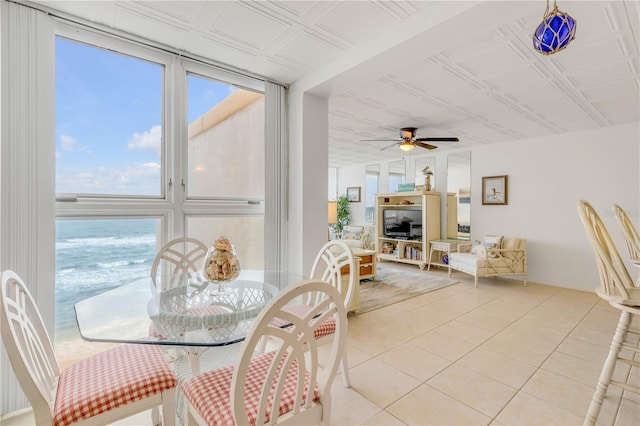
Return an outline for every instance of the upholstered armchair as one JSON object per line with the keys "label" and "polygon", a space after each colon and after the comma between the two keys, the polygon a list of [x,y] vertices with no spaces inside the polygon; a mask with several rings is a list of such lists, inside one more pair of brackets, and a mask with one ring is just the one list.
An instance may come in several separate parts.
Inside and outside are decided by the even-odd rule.
{"label": "upholstered armchair", "polygon": [[477,288],[478,277],[489,277],[515,275],[524,276],[524,285],[527,286],[527,270],[526,239],[509,237],[486,235],[482,241],[478,241],[459,243],[457,252],[449,253],[449,264],[451,268],[474,276],[474,284]]}

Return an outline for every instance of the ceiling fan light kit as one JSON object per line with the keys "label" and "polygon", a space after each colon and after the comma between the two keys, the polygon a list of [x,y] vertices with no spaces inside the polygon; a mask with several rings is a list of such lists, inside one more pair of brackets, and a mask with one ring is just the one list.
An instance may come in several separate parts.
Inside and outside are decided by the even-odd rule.
{"label": "ceiling fan light kit", "polygon": [[549,0],[547,0],[547,7],[542,22],[537,28],[533,37],[533,43],[535,50],[544,55],[550,55],[566,48],[571,41],[575,38],[576,26],[576,21],[568,14],[559,10],[555,0],[554,1],[554,7],[550,12],[549,7]]}
{"label": "ceiling fan light kit", "polygon": [[391,145],[381,148],[381,150],[385,150],[394,146],[398,146],[402,151],[407,152],[413,150],[416,146],[431,150],[437,148],[437,146],[426,143],[426,141],[433,142],[457,142],[460,140],[456,137],[442,137],[420,138],[416,138],[417,127],[405,127],[399,129],[400,140],[381,139],[363,140],[364,141],[391,141],[395,142]]}
{"label": "ceiling fan light kit", "polygon": [[405,140],[401,142],[399,146],[401,150],[406,152],[409,151],[413,150],[415,147],[415,145],[408,140]]}

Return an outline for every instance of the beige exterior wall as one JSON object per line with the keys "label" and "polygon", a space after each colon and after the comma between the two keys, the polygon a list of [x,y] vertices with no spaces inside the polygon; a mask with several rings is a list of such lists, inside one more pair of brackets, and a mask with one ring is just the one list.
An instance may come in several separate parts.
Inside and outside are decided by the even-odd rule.
{"label": "beige exterior wall", "polygon": [[[189,160],[188,177],[188,191],[191,196],[235,197],[264,200],[265,194],[265,184],[264,95],[252,92],[238,90],[211,110],[193,122],[189,127],[188,156]],[[220,236],[226,236],[236,248],[243,269],[261,269],[264,265],[264,216],[239,216],[237,212],[229,211],[217,216],[192,216],[188,218],[187,231],[189,235],[197,238],[210,245]]]}

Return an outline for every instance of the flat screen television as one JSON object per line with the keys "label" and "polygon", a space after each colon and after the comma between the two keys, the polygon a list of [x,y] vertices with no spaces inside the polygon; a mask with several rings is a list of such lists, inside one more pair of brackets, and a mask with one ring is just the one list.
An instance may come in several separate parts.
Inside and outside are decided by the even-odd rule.
{"label": "flat screen television", "polygon": [[383,221],[384,225],[383,230],[385,236],[391,238],[409,238],[416,239],[422,237],[422,211],[417,209],[383,209]]}

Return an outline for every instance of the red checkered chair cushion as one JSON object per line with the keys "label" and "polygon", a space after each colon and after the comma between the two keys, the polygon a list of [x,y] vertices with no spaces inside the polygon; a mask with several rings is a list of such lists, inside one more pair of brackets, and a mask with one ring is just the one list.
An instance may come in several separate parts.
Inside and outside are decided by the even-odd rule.
{"label": "red checkered chair cushion", "polygon": [[[208,425],[231,425],[235,424],[230,402],[231,382],[235,366],[228,366],[207,372],[189,380],[182,385],[184,395]],[[255,425],[257,421],[257,406],[262,393],[262,387],[269,367],[277,352],[269,352],[252,359],[246,374],[247,385],[245,389],[245,409],[251,425]],[[280,416],[292,410],[294,405],[296,386],[298,375],[297,363],[294,362],[289,370],[285,380],[284,390],[279,409]],[[269,423],[273,408],[271,400],[267,406],[266,417],[263,423]],[[302,400],[306,400],[309,387],[309,375],[305,370],[305,389]],[[317,382],[314,386],[313,402],[320,402],[320,396]],[[276,389],[271,388],[270,397]]]}
{"label": "red checkered chair cushion", "polygon": [[65,426],[77,422],[173,388],[177,386],[177,381],[158,346],[150,345],[123,345],[82,360],[65,369],[60,375],[53,416],[53,426]]}
{"label": "red checkered chair cushion", "polygon": [[[336,327],[336,322],[334,317],[328,318],[314,330],[314,337],[316,340],[335,333]],[[299,317],[303,317],[314,307],[304,304],[297,305],[288,305],[283,307],[283,309]],[[273,318],[272,324],[279,327],[283,327],[287,325],[287,322],[278,318]]]}

